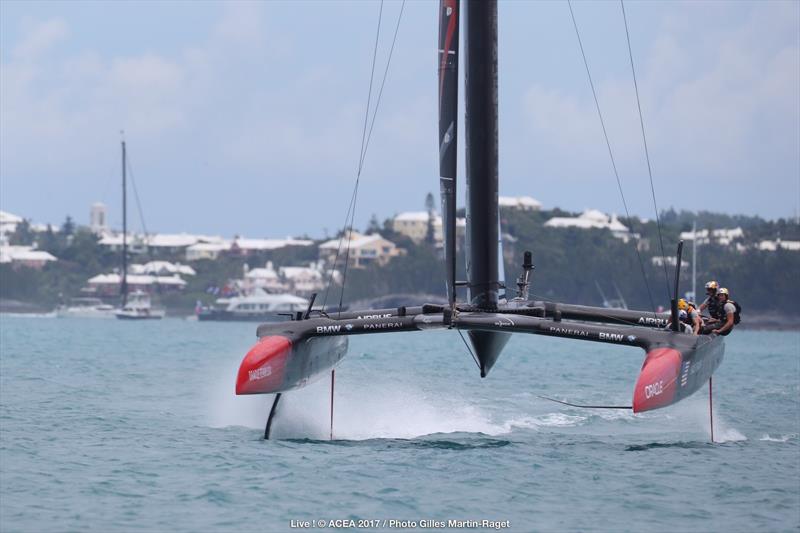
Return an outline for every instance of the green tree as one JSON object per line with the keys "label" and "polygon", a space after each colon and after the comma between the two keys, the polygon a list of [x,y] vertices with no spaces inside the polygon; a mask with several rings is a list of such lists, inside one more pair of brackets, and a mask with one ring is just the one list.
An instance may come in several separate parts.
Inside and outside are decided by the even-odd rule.
{"label": "green tree", "polygon": [[30,223],[27,219],[23,219],[23,221],[16,226],[14,233],[12,233],[9,239],[10,244],[14,245],[29,246],[33,244],[35,236],[31,229]]}
{"label": "green tree", "polygon": [[425,241],[429,246],[433,246],[435,243],[435,235],[434,224],[436,215],[435,208],[435,203],[433,195],[429,192],[426,196],[425,205],[428,216],[426,236]]}

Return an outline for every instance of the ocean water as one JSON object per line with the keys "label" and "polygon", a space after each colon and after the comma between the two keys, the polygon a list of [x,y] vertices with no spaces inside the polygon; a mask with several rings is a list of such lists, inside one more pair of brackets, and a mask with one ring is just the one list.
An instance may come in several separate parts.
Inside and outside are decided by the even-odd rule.
{"label": "ocean water", "polygon": [[708,396],[705,390],[673,407],[636,416],[625,411],[577,409],[541,400],[538,393],[577,402],[627,404],[644,354],[636,349],[515,334],[490,376],[482,380],[456,332],[396,333],[352,338],[350,352],[336,372],[334,441],[328,440],[330,382],[325,380],[284,396],[276,417],[273,441],[261,439],[271,396],[237,397],[233,394],[237,365],[255,338],[255,324],[203,323],[174,319],[137,323],[112,321],[1,316],[0,321],[0,532],[90,531],[290,531],[294,521],[379,520],[368,530],[389,530],[390,520],[405,520],[409,530],[425,530],[423,521],[474,520],[508,521],[511,531],[798,531],[800,523],[800,333],[737,331],[728,338],[725,358],[714,379],[715,444],[709,443]]}

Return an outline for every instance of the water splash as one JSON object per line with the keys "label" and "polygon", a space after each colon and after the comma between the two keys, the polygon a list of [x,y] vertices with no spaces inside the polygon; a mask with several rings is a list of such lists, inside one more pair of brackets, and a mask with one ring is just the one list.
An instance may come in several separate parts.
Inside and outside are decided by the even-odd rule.
{"label": "water splash", "polygon": [[795,433],[784,435],[777,437],[772,437],[768,434],[765,433],[759,440],[762,441],[772,442],[785,443],[793,439],[797,439],[798,435]]}

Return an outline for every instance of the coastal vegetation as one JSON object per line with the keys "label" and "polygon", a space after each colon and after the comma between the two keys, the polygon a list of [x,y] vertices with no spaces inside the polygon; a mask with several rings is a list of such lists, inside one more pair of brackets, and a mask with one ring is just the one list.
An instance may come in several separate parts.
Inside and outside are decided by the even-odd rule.
{"label": "coastal vegetation", "polygon": [[[636,218],[619,220],[640,237],[625,242],[606,229],[556,228],[543,225],[551,217],[572,215],[562,210],[525,211],[505,208],[501,210],[506,280],[511,296],[524,250],[532,250],[535,267],[530,297],[602,306],[604,296],[624,299],[629,307],[646,309],[669,305],[668,283],[673,282],[674,268],[671,264],[681,232],[690,231],[696,221],[697,230],[741,227],[745,236],[725,245],[712,241],[697,247],[697,284],[699,294],[706,280],[715,279],[730,289],[733,296],[749,312],[771,312],[798,315],[796,303],[800,297],[800,251],[779,249],[772,251],[758,249],[757,243],[765,239],[800,240],[800,227],[795,221],[784,219],[769,221],[758,217],[666,210],[660,217],[661,239],[656,222]],[[100,245],[94,233],[67,218],[59,230],[34,233],[23,223],[11,237],[11,244],[37,244],[37,248],[51,253],[60,260],[36,269],[0,264],[0,298],[37,304],[40,308],[51,308],[67,298],[80,295],[89,277],[119,268],[119,254]],[[444,296],[442,255],[429,238],[418,244],[393,230],[390,218],[381,225],[374,216],[366,229],[380,233],[406,251],[385,265],[347,269],[343,304],[396,293]],[[262,266],[269,260],[277,266],[302,265],[318,259],[320,239],[314,246],[291,246],[244,256],[224,254],[217,259],[191,262],[198,275],[187,278],[187,286],[182,292],[162,295],[162,302],[172,313],[190,313],[197,302],[212,303],[216,297],[212,288],[224,286],[229,280],[241,277],[244,269]],[[135,262],[158,260],[187,262],[181,254],[150,252],[130,258]],[[691,290],[691,266],[682,270],[681,293]],[[341,287],[332,287],[327,304],[338,304]],[[465,279],[463,250],[459,251],[459,279]],[[689,265],[692,259],[691,242],[686,243],[683,259]],[[667,270],[658,259],[667,256]]]}

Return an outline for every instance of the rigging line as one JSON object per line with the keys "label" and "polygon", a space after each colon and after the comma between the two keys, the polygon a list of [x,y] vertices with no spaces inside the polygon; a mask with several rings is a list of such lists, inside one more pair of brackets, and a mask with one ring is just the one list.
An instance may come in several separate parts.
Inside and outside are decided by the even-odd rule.
{"label": "rigging line", "polygon": [[[360,181],[360,176],[363,170],[363,165],[380,105],[382,96],[389,70],[403,13],[405,2],[404,0],[401,6],[396,25],[380,88],[378,92],[370,126],[362,154],[357,175],[353,198],[353,207],[351,214],[349,233],[352,234],[356,209],[358,188]],[[342,284],[340,292],[339,312],[341,312],[343,297],[349,265],[349,256],[351,240],[349,238],[347,244]],[[373,74],[375,64],[373,59]],[[377,49],[377,40],[376,42],[376,51]]]}
{"label": "rigging line", "polygon": [[[666,254],[665,254],[660,221],[660,217],[657,205],[650,159],[644,126],[637,79],[635,71],[630,38],[626,14],[623,0],[620,1],[626,33],[626,36],[632,73],[642,136],[646,158],[650,184],[651,192],[655,213],[662,257],[664,258],[663,264],[666,284],[667,288],[667,300],[670,300],[672,293],[666,263]],[[680,264],[675,267],[680,269]]]}
{"label": "rigging line", "polygon": [[469,345],[463,335],[462,331],[459,329],[457,329],[458,332],[467,349],[471,355],[476,364],[480,371],[480,363]]}
{"label": "rigging line", "polygon": [[137,206],[137,208],[146,238],[148,237],[148,233],[138,192],[137,188],[134,174],[131,162],[131,159],[129,153],[126,158],[127,168],[131,178],[131,181]]}
{"label": "rigging line", "polygon": [[[347,234],[348,222],[351,218],[351,210],[353,210],[359,184],[367,129],[374,77],[375,66],[380,33],[383,5],[383,0],[381,0],[376,33],[371,70],[368,95],[362,132],[361,146],[359,156],[359,162],[356,179],[343,226],[343,235],[339,241],[333,264],[330,271],[322,307],[324,310],[332,283],[335,270],[341,250],[343,239],[348,237],[347,249],[349,253],[350,235]],[[343,278],[342,289],[342,293],[344,288],[344,280]],[[345,273],[346,271],[346,262],[345,264]]]}
{"label": "rigging line", "polygon": [[[612,150],[593,81],[590,71],[582,42],[572,7],[571,0],[567,2],[586,71],[589,81],[595,104],[610,158],[613,170],[628,221],[631,225],[632,218],[630,214],[624,194],[614,156]],[[646,286],[651,307],[655,316],[656,312],[656,308],[644,267],[644,265],[639,248],[639,240],[636,236],[635,232],[631,232],[634,234],[634,247],[639,263],[644,282]],[[663,254],[663,245],[662,247],[662,256]]]}
{"label": "rigging line", "polygon": [[392,42],[389,53],[380,88],[377,97],[376,104],[366,141],[366,145],[362,157],[361,166],[363,166],[363,161],[364,161],[374,127],[378,109],[381,101],[382,95],[389,69],[402,17],[406,0],[402,1],[398,17]]}
{"label": "rigging line", "polygon": [[381,0],[380,6],[374,47],[369,86],[367,104],[365,111],[364,123],[362,133],[361,147],[359,156],[358,175],[360,175],[364,156],[365,148],[367,127],[369,116],[373,84],[377,53],[379,41],[382,17],[383,4],[385,3]]}
{"label": "rigging line", "polygon": [[343,233],[339,241],[333,263],[329,271],[328,282],[322,304],[322,308],[324,311],[332,283],[334,274],[340,253],[343,239],[347,236],[345,234],[353,203],[355,192],[355,187],[350,200],[350,201],[343,226]]}

